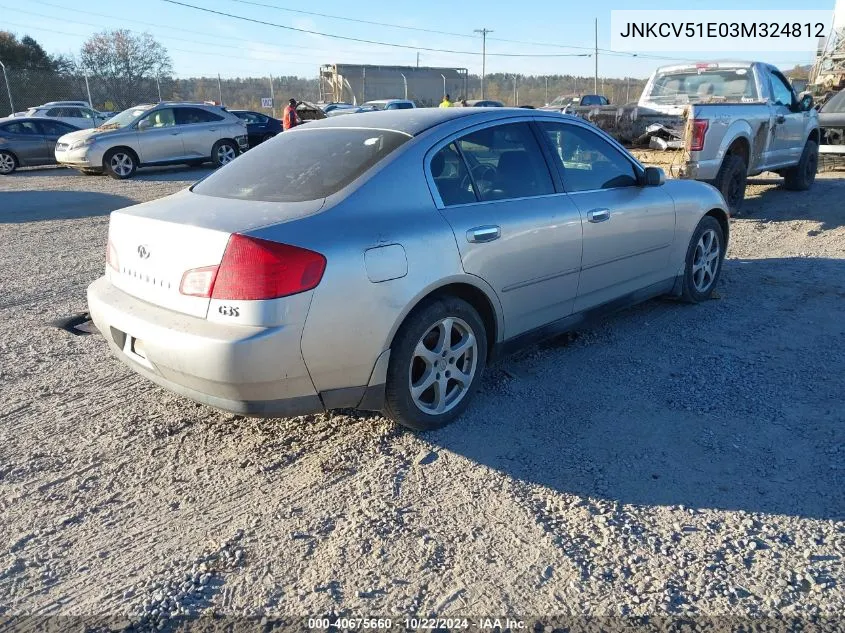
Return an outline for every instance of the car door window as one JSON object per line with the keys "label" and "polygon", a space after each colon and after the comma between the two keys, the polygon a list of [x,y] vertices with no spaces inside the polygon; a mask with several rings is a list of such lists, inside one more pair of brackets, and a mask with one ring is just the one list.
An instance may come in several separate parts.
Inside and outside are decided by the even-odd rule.
{"label": "car door window", "polygon": [[6,124],[0,129],[5,132],[13,134],[27,135],[30,134],[39,134],[39,131],[34,121],[17,121],[15,122]]}
{"label": "car door window", "polygon": [[412,109],[413,105],[409,103],[399,103],[396,105],[397,109]]}
{"label": "car door window", "polygon": [[40,129],[42,134],[53,136],[60,136],[75,131],[76,128],[73,127],[58,121],[39,120],[37,123]]}
{"label": "car door window", "polygon": [[540,147],[527,123],[512,123],[485,128],[472,133],[457,141],[458,146],[466,158],[479,199],[483,201],[519,198],[551,194],[555,192],[554,185]]}
{"label": "car door window", "polygon": [[469,172],[463,159],[458,152],[453,142],[438,151],[432,158],[430,165],[430,171],[443,203],[446,206],[476,202],[476,198]]}
{"label": "car door window", "polygon": [[209,111],[199,108],[180,107],[176,109],[176,125],[187,125],[213,122],[221,120],[223,118]]}
{"label": "car door window", "polygon": [[161,128],[174,126],[176,125],[174,113],[173,109],[169,108],[156,110],[140,120],[149,120],[150,124],[150,128]]}
{"label": "car door window", "polygon": [[596,133],[577,125],[541,122],[540,127],[551,143],[553,154],[558,158],[566,191],[573,192],[638,186],[637,174],[632,162],[617,149]]}
{"label": "car door window", "polygon": [[793,93],[787,81],[779,75],[775,73],[770,73],[770,78],[772,89],[772,101],[774,104],[784,106],[790,108],[793,106]]}

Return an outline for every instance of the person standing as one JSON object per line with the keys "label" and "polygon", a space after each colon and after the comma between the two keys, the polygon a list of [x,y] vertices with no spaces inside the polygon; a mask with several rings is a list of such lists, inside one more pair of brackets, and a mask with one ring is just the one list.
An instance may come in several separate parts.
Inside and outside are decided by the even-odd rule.
{"label": "person standing", "polygon": [[445,94],[442,101],[439,106],[441,108],[445,108],[452,107],[452,103],[449,94]]}
{"label": "person standing", "polygon": [[283,130],[286,131],[300,124],[301,122],[296,112],[297,103],[295,99],[291,98],[288,105],[284,108],[283,117]]}

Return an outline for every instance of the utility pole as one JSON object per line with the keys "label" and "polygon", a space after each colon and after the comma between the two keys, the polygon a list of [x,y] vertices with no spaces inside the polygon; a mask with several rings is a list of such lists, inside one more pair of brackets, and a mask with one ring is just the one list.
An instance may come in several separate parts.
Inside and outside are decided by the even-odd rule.
{"label": "utility pole", "polygon": [[482,34],[482,64],[481,87],[481,99],[485,99],[485,86],[486,64],[486,36],[494,31],[486,28],[481,29],[475,29],[474,32]]}
{"label": "utility pole", "polygon": [[4,81],[6,85],[11,110],[10,114],[14,112],[14,106],[10,86],[6,72],[6,68],[2,61],[0,61],[0,67],[2,67],[3,77],[4,75]]}
{"label": "utility pole", "polygon": [[420,58],[420,54],[421,53],[417,52],[416,57],[416,67],[419,68]]}
{"label": "utility pole", "polygon": [[274,119],[275,117],[275,105],[274,92],[273,79],[271,74],[270,76],[270,89],[271,109],[271,113]]}
{"label": "utility pole", "polygon": [[222,88],[220,75],[218,72],[218,84],[219,102],[221,106],[223,105],[222,90]]}
{"label": "utility pole", "polygon": [[596,17],[595,22],[595,64],[594,87],[594,93],[597,94],[598,92],[598,21]]}
{"label": "utility pole", "polygon": [[91,95],[87,72],[85,75],[85,79],[86,91],[87,93],[89,106],[93,108],[94,106],[93,101]]}
{"label": "utility pole", "polygon": [[545,82],[545,100],[544,102],[546,106],[549,102],[548,97],[548,76],[544,76]]}

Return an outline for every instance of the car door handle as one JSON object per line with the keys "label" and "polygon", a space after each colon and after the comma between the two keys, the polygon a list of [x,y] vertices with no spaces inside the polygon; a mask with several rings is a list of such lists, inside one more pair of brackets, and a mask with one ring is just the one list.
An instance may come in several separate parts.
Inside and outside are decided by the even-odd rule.
{"label": "car door handle", "polygon": [[776,117],[776,123],[779,124],[783,124],[785,121],[785,116],[781,114]]}
{"label": "car door handle", "polygon": [[466,239],[472,243],[481,243],[494,241],[501,236],[501,230],[499,226],[482,226],[469,229],[466,234]]}
{"label": "car door handle", "polygon": [[610,219],[610,213],[609,209],[605,208],[598,208],[596,209],[590,210],[587,214],[588,221],[592,223],[598,223],[606,221]]}

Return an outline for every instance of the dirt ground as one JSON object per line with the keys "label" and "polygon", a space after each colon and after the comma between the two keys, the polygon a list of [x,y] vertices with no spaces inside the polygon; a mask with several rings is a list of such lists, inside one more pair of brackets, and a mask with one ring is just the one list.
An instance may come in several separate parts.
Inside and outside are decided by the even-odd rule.
{"label": "dirt ground", "polygon": [[616,316],[590,330],[524,351],[489,368],[476,400],[462,421],[434,434],[411,435],[376,415],[341,412],[288,419],[246,420],[180,399],[140,378],[110,356],[100,336],[72,336],[47,322],[85,310],[85,287],[103,272],[108,210],[175,192],[206,173],[202,169],[151,171],[125,183],[44,168],[0,179],[0,591],[0,614],[131,615],[154,625],[183,612],[278,616],[355,615],[571,616],[650,615],[842,617],[845,605],[845,173],[822,175],[809,193],[784,192],[776,179],[754,179],[744,215],[733,222],[730,250],[716,300],[695,307],[657,299]]}

